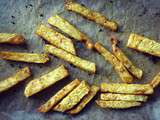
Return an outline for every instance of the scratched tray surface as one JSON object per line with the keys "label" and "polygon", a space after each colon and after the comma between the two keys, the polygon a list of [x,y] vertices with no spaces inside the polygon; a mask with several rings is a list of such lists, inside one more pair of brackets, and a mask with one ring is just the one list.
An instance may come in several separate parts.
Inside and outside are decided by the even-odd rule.
{"label": "scratched tray surface", "polygon": [[[141,68],[144,72],[143,80],[136,81],[136,83],[145,83],[151,79],[152,79],[155,74],[160,71],[160,59],[152,56],[135,51],[125,47],[130,32],[135,32],[147,36],[156,40],[160,40],[160,0],[142,0],[144,1],[136,0],[100,0],[102,1],[94,0],[79,0],[78,2],[102,13],[110,19],[117,21],[119,25],[119,29],[117,33],[112,33],[108,30],[99,25],[98,25],[93,22],[89,21],[74,13],[64,10],[63,5],[64,0],[0,0],[0,32],[9,32],[13,33],[16,32],[25,36],[26,40],[26,44],[21,46],[0,45],[0,50],[20,51],[42,53],[44,44],[45,42],[34,34],[36,26],[41,23],[46,23],[47,19],[52,15],[59,14],[78,27],[82,31],[86,33],[94,42],[97,41],[101,42],[105,47],[111,50],[111,44],[108,36],[112,34],[117,36],[120,41],[120,47],[135,64]],[[38,113],[35,109],[47,100],[61,88],[72,80],[76,78],[88,81],[90,83],[98,84],[102,82],[120,82],[119,78],[110,64],[103,59],[99,54],[94,51],[89,51],[80,43],[75,43],[77,54],[81,57],[94,62],[97,64],[97,72],[93,75],[83,71],[55,57],[51,56],[51,61],[46,64],[30,64],[0,60],[0,80],[3,80],[13,74],[17,70],[22,67],[28,65],[31,69],[33,73],[31,77],[13,88],[5,92],[0,94],[0,120],[111,120],[130,120],[134,119],[139,120],[159,120],[160,110],[160,97],[159,88],[156,89],[154,94],[150,96],[149,100],[141,107],[131,109],[123,110],[100,109],[93,101],[78,115],[74,116],[70,116],[62,113],[55,112],[51,112],[44,114]],[[48,72],[56,68],[56,67],[63,63],[69,69],[70,73],[69,77],[34,96],[28,99],[24,97],[23,93],[25,86],[30,80]]]}

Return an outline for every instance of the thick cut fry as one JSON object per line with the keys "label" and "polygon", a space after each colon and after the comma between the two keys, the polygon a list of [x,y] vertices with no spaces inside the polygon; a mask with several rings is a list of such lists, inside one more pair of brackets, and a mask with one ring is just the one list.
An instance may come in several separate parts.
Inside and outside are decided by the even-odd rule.
{"label": "thick cut fry", "polygon": [[120,60],[127,69],[131,74],[132,72],[132,76],[133,74],[136,78],[141,79],[142,77],[143,71],[140,69],[134,66],[133,64],[121,50],[116,46],[117,44],[117,39],[113,37],[111,38],[112,44],[112,49],[113,53],[119,60],[119,62]]}
{"label": "thick cut fry", "polygon": [[76,114],[80,112],[92,99],[96,94],[98,92],[99,88],[98,87],[93,85],[94,86],[91,86],[89,93],[86,95],[76,107],[68,111],[69,114]]}
{"label": "thick cut fry", "polygon": [[43,54],[31,53],[27,53],[15,52],[1,51],[0,52],[0,58],[7,60],[16,61],[26,62],[33,63],[45,63],[49,61],[49,59],[48,54]]}
{"label": "thick cut fry", "polygon": [[54,106],[63,98],[69,93],[76,87],[80,84],[80,81],[77,79],[73,81],[67,85],[62,89],[59,91],[52,97],[44,104],[39,107],[38,110],[40,112],[47,112]]}
{"label": "thick cut fry", "polygon": [[126,83],[131,83],[133,80],[133,78],[122,63],[123,62],[121,62],[111,53],[106,49],[99,43],[98,42],[95,44],[95,48],[105,59],[105,60],[111,63],[116,71],[119,75],[122,81]]}
{"label": "thick cut fry", "polygon": [[0,92],[6,91],[7,90],[15,85],[29,77],[31,75],[30,70],[28,67],[25,67],[20,70],[14,75],[10,77],[9,78],[2,81],[0,81]]}
{"label": "thick cut fry", "polygon": [[108,20],[104,15],[100,14],[100,13],[85,7],[75,2],[68,0],[66,0],[65,3],[65,7],[66,9],[77,13],[90,20],[94,21],[99,24],[114,31],[116,31],[118,27],[117,23],[113,21]]}
{"label": "thick cut fry", "polygon": [[4,33],[0,33],[0,43],[4,43],[15,44],[23,44],[24,42],[24,37],[23,36],[18,34]]}
{"label": "thick cut fry", "polygon": [[84,81],[82,81],[78,87],[77,87],[71,92],[57,105],[53,108],[53,110],[58,111],[59,111],[63,112],[72,108],[77,104],[78,104],[83,97],[88,94],[90,88],[88,84]]}
{"label": "thick cut fry", "polygon": [[160,57],[160,43],[157,42],[153,40],[146,37],[144,37],[140,35],[132,33],[131,33],[129,38],[128,40],[127,47],[132,48],[136,50],[150,54],[156,56]]}
{"label": "thick cut fry", "polygon": [[61,66],[50,72],[40,77],[29,82],[26,87],[24,93],[25,96],[28,97],[39,92],[52,85],[61,80],[67,76],[68,76],[68,72],[62,64]]}
{"label": "thick cut fry", "polygon": [[46,40],[51,44],[55,46],[64,50],[73,54],[76,54],[74,46],[71,39],[70,39],[66,37],[60,33],[44,25],[41,25],[37,28],[36,33],[36,34],[40,36]]}
{"label": "thick cut fry", "polygon": [[70,53],[63,50],[50,45],[45,45],[45,51],[54,55],[74,65],[77,66],[77,67],[89,72],[94,73],[95,73],[96,69],[95,63],[85,60],[72,54],[70,54]]}
{"label": "thick cut fry", "polygon": [[119,109],[124,109],[134,107],[142,105],[141,104],[141,102],[127,101],[110,101],[98,100],[96,101],[97,105],[98,105],[102,108],[106,108]]}
{"label": "thick cut fry", "polygon": [[153,87],[152,89],[151,85],[147,84],[131,84],[117,83],[113,83],[109,84],[105,83],[101,83],[101,91],[104,92],[119,93],[134,94],[152,94],[153,92]]}
{"label": "thick cut fry", "polygon": [[93,47],[93,43],[92,45],[91,41],[87,36],[87,35],[81,32],[73,25],[63,18],[57,15],[56,15],[52,17],[51,16],[48,20],[48,23],[58,28],[65,33],[68,34],[68,35],[76,40],[80,41],[84,41],[86,45],[87,48],[90,49]]}
{"label": "thick cut fry", "polygon": [[146,101],[148,97],[144,95],[133,95],[121,94],[107,93],[101,93],[100,98],[101,100],[114,101],[120,101],[118,100],[123,101],[138,101],[145,102]]}
{"label": "thick cut fry", "polygon": [[150,84],[153,88],[157,87],[160,83],[160,72],[152,79],[154,80],[151,80]]}

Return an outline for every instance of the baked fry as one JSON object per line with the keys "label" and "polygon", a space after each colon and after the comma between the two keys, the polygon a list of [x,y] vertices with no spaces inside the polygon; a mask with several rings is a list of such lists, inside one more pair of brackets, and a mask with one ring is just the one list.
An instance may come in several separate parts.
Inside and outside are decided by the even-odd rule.
{"label": "baked fry", "polygon": [[84,81],[82,81],[78,87],[77,87],[71,92],[63,99],[62,100],[59,104],[54,107],[53,110],[58,111],[64,112],[72,108],[77,104],[78,104],[83,97],[88,94],[88,93],[90,89],[89,85]]}
{"label": "baked fry", "polygon": [[52,17],[51,16],[48,20],[48,23],[58,28],[65,33],[68,34],[68,35],[76,40],[80,41],[85,42],[86,47],[89,49],[91,49],[93,47],[93,43],[92,45],[91,41],[87,36],[87,35],[81,32],[73,25],[63,18],[57,15],[56,15]]}
{"label": "baked fry", "polygon": [[101,93],[100,98],[101,100],[112,101],[120,101],[118,100],[123,101],[136,101],[143,102],[147,101],[147,99],[148,97],[144,95],[133,95],[121,94],[107,93]]}
{"label": "baked fry", "polygon": [[76,66],[77,67],[82,69],[83,70],[93,73],[95,73],[96,69],[95,63],[85,60],[72,54],[70,54],[70,53],[63,50],[55,47],[51,45],[45,45],[45,48],[44,48],[47,53],[50,53],[70,63]]}
{"label": "baked fry", "polygon": [[151,80],[150,84],[153,88],[157,87],[160,83],[160,72],[152,79],[154,80]]}
{"label": "baked fry", "polygon": [[104,92],[119,93],[134,94],[152,94],[153,92],[153,87],[152,89],[151,85],[147,84],[132,84],[116,83],[111,83],[109,84],[105,83],[101,83],[101,91]]}
{"label": "baked fry", "polygon": [[80,112],[92,99],[96,94],[98,92],[99,88],[98,87],[93,85],[94,86],[91,86],[89,93],[86,95],[76,107],[68,111],[67,113],[72,114],[76,114]]}
{"label": "baked fry", "polygon": [[7,90],[15,85],[29,77],[31,75],[29,67],[25,67],[21,69],[16,73],[16,74],[2,81],[0,81],[0,92],[6,91]]}
{"label": "baked fry", "polygon": [[122,63],[123,62],[121,62],[111,53],[106,49],[99,43],[98,42],[95,44],[95,48],[105,59],[105,60],[111,63],[118,74],[123,82],[127,83],[131,83],[133,80],[133,78]]}
{"label": "baked fry", "polygon": [[48,54],[44,54],[30,53],[15,52],[4,51],[0,51],[0,58],[7,60],[16,61],[26,62],[33,63],[45,63],[49,61],[49,59]]}
{"label": "baked fry", "polygon": [[156,56],[160,57],[160,43],[157,42],[153,40],[143,36],[133,33],[131,33],[129,38],[128,40],[127,47],[132,48],[136,50],[150,54]]}
{"label": "baked fry", "polygon": [[117,59],[123,63],[123,64],[127,69],[131,74],[132,72],[132,76],[133,74],[136,78],[141,79],[142,77],[143,71],[135,66],[133,64],[127,57],[117,46],[117,39],[114,37],[111,38],[112,45],[112,49],[113,53],[117,58]]}
{"label": "baked fry", "polygon": [[0,33],[0,43],[4,43],[15,44],[23,44],[24,42],[24,37],[22,35],[9,33]]}
{"label": "baked fry", "polygon": [[142,105],[141,104],[141,102],[129,101],[111,101],[97,100],[96,102],[98,106],[102,107],[100,108],[105,108],[120,109],[124,109],[134,107]]}
{"label": "baked fry", "polygon": [[80,84],[80,81],[77,79],[73,81],[67,85],[62,89],[60,90],[52,97],[44,104],[39,107],[38,110],[40,112],[47,112],[54,106],[63,98],[69,93],[76,87]]}
{"label": "baked fry", "polygon": [[65,7],[66,9],[77,13],[88,19],[93,21],[107,28],[108,28],[113,31],[116,31],[118,27],[117,23],[113,21],[108,20],[108,18],[107,18],[103,15],[98,12],[95,11],[90,9],[75,2],[69,0],[65,0]]}
{"label": "baked fry", "polygon": [[26,86],[24,93],[25,96],[28,97],[39,92],[52,85],[61,80],[67,76],[68,76],[68,72],[62,64],[61,66],[60,66],[54,70],[46,74],[41,76],[41,77],[35,79],[29,82]]}
{"label": "baked fry", "polygon": [[64,50],[73,54],[76,54],[74,46],[71,39],[70,39],[66,37],[60,33],[42,24],[42,25],[39,26],[36,31],[36,34],[43,38],[51,44],[55,46]]}

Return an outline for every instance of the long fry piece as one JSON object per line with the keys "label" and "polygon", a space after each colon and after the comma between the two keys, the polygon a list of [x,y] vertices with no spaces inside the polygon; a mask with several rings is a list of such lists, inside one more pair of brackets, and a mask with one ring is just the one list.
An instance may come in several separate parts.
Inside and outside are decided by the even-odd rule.
{"label": "long fry piece", "polygon": [[152,94],[153,92],[153,87],[152,89],[151,85],[147,84],[132,84],[116,83],[111,83],[109,84],[105,83],[101,83],[101,91],[104,92],[119,93],[134,94]]}
{"label": "long fry piece", "polygon": [[55,47],[51,45],[45,45],[45,48],[44,48],[47,53],[50,53],[70,63],[78,67],[78,68],[82,68],[80,69],[93,73],[95,73],[96,69],[95,63],[85,60],[72,54],[70,54],[70,53],[63,50]]}
{"label": "long fry piece", "polygon": [[76,107],[68,111],[67,113],[72,114],[77,114],[90,102],[96,94],[98,92],[99,88],[99,87],[92,85],[94,86],[91,86],[89,93],[86,95]]}
{"label": "long fry piece", "polygon": [[160,57],[160,43],[156,42],[156,41],[140,35],[133,33],[131,33],[129,38],[128,40],[127,47],[132,48],[136,50],[150,54],[156,56]]}
{"label": "long fry piece", "polygon": [[67,76],[68,76],[68,72],[62,64],[61,66],[50,72],[44,75],[29,82],[26,87],[24,93],[25,96],[28,97],[39,92],[52,85],[61,80]]}
{"label": "long fry piece", "polygon": [[21,69],[16,73],[16,74],[2,81],[0,81],[0,92],[6,91],[7,90],[15,85],[29,77],[31,75],[29,67],[25,67]]}
{"label": "long fry piece", "polygon": [[60,33],[42,24],[42,25],[39,26],[36,31],[36,34],[48,41],[49,43],[55,46],[64,50],[73,54],[76,54],[74,46],[71,39],[70,39],[66,37]]}
{"label": "long fry piece", "polygon": [[152,79],[150,83],[149,83],[153,88],[157,87],[160,83],[160,71],[153,79],[153,81]]}
{"label": "long fry piece", "polygon": [[93,47],[93,43],[92,45],[91,41],[87,36],[87,35],[81,32],[73,25],[63,18],[57,15],[56,15],[52,17],[51,16],[48,20],[48,23],[58,28],[65,33],[68,34],[68,35],[76,40],[80,41],[85,42],[87,48],[90,49]]}
{"label": "long fry piece", "polygon": [[88,94],[88,93],[90,89],[89,85],[84,81],[82,81],[78,87],[77,87],[71,92],[57,105],[53,108],[53,110],[58,111],[59,111],[63,112],[68,110],[72,108],[77,104],[78,104],[83,97]]}
{"label": "long fry piece", "polygon": [[21,35],[14,33],[15,34],[9,33],[0,33],[0,43],[4,43],[15,44],[23,44],[24,42],[24,37]]}
{"label": "long fry piece", "polygon": [[119,109],[124,109],[134,107],[142,105],[141,104],[141,102],[127,101],[110,101],[98,100],[96,101],[97,105],[98,105],[102,108],[106,108]]}
{"label": "long fry piece", "polygon": [[121,62],[111,53],[106,49],[99,43],[98,42],[95,44],[95,48],[105,59],[105,60],[111,63],[116,71],[119,75],[122,81],[126,83],[131,83],[133,80],[133,78],[122,63],[123,62]]}
{"label": "long fry piece", "polygon": [[77,79],[73,81],[67,85],[59,91],[52,97],[44,104],[39,107],[38,110],[40,112],[47,112],[54,106],[63,98],[69,93],[76,87],[80,84],[80,81]]}
{"label": "long fry piece", "polygon": [[90,20],[94,21],[99,24],[105,27],[110,29],[111,30],[116,31],[118,27],[117,23],[113,21],[108,20],[104,15],[100,14],[100,13],[90,9],[79,4],[70,0],[65,0],[65,7],[66,9],[77,13]]}

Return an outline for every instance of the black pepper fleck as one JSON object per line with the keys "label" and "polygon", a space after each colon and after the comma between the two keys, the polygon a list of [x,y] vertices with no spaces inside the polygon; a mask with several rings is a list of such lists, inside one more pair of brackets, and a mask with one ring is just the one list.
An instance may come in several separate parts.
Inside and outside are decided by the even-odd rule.
{"label": "black pepper fleck", "polygon": [[15,24],[15,22],[11,21],[12,24]]}
{"label": "black pepper fleck", "polygon": [[40,13],[40,17],[43,17],[45,15],[41,14]]}

